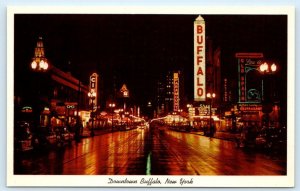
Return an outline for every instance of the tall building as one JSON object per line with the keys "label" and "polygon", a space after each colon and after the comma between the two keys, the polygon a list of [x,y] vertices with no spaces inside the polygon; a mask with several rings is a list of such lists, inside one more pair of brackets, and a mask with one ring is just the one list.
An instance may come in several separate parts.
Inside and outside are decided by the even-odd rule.
{"label": "tall building", "polygon": [[[181,71],[169,71],[157,82],[156,93],[156,102],[155,100],[156,107],[156,111],[157,115],[165,115],[173,111],[177,111],[182,108],[184,107],[185,101],[184,81],[184,77]],[[177,82],[179,83],[175,86],[174,87],[174,82],[178,81]],[[178,79],[174,79],[174,76],[177,76]]]}
{"label": "tall building", "polygon": [[16,70],[15,71],[14,112],[15,122],[21,120],[31,122],[37,127],[43,126],[60,125],[64,125],[75,121],[79,111],[88,109],[88,86],[84,85],[81,81],[76,78],[69,72],[65,72],[56,67],[46,59],[44,50],[43,39],[39,38],[36,45],[33,58],[31,63],[28,63],[29,70],[22,71],[22,73]]}

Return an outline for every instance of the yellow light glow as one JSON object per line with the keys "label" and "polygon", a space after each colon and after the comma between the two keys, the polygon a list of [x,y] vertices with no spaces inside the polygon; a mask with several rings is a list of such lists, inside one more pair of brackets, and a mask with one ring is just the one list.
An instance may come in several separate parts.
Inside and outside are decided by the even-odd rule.
{"label": "yellow light glow", "polygon": [[40,68],[43,69],[44,69],[44,61],[42,59],[39,64]]}
{"label": "yellow light glow", "polygon": [[37,64],[34,60],[31,64],[31,68],[34,69],[38,68],[37,67]]}
{"label": "yellow light glow", "polygon": [[49,66],[47,62],[44,63],[44,68],[42,69],[47,70]]}
{"label": "yellow light glow", "polygon": [[274,62],[271,66],[271,71],[274,72],[277,70],[277,67],[275,63]]}

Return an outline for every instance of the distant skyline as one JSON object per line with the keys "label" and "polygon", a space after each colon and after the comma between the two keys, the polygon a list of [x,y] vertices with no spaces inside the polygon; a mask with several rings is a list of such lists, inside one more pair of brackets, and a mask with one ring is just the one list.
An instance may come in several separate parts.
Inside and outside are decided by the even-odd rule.
{"label": "distant skyline", "polygon": [[[65,15],[16,14],[15,19],[15,62],[16,74],[22,78],[23,71],[29,69],[29,64],[34,53],[34,47],[39,36],[44,37],[45,53],[51,64],[65,71],[71,71],[74,76],[87,84],[89,77],[93,72],[97,72],[103,82],[105,91],[111,90],[114,75],[120,88],[125,83],[130,91],[139,103],[144,103],[154,97],[156,81],[168,71],[182,70],[185,78],[185,91],[189,99],[193,99],[193,23],[198,15],[140,15],[136,14],[116,15],[106,15],[102,14],[96,15]],[[278,60],[282,73],[280,77],[286,80],[287,50],[287,16],[279,15],[202,15],[206,22],[206,35],[212,39],[215,48],[221,47],[221,64],[222,76],[234,76],[238,73],[234,56],[235,52],[263,52],[266,58]]]}

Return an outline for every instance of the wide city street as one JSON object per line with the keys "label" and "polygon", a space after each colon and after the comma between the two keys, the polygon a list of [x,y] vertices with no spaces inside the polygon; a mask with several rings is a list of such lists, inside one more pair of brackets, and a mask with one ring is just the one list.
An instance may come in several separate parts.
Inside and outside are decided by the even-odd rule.
{"label": "wide city street", "polygon": [[281,155],[272,155],[252,149],[236,148],[235,143],[231,141],[208,137],[193,133],[172,131],[163,127],[158,128],[154,127],[145,127],[124,131],[120,131],[100,133],[93,137],[82,138],[80,142],[73,141],[71,145],[65,145],[64,147],[40,151],[33,151],[26,153],[15,155],[14,166],[14,174],[26,174],[73,175],[286,175],[286,158]]}

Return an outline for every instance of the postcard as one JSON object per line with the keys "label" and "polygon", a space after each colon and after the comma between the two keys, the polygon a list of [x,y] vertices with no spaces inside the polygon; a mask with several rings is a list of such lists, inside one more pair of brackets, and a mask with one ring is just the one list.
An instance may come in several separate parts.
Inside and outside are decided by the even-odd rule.
{"label": "postcard", "polygon": [[12,187],[226,187],[294,187],[294,116],[295,22],[295,11],[292,7],[118,7],[8,7],[7,12],[7,77],[7,186]]}

